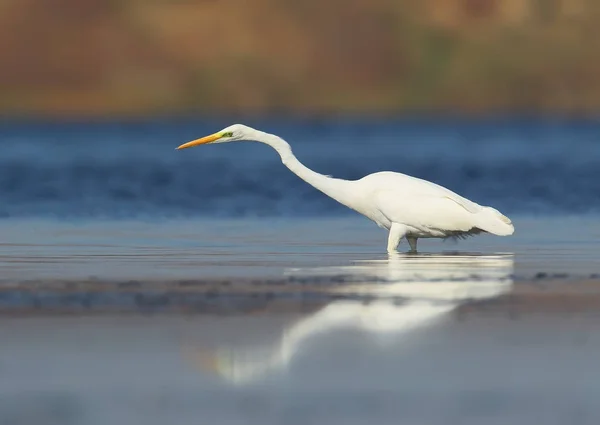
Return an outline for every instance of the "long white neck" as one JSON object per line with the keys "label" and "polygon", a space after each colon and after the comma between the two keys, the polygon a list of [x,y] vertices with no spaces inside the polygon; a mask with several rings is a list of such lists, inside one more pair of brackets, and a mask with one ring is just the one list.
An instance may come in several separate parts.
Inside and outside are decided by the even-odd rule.
{"label": "long white neck", "polygon": [[354,209],[353,195],[352,197],[353,190],[352,186],[354,182],[330,177],[316,172],[303,165],[294,155],[290,146],[286,141],[279,137],[268,133],[258,131],[255,140],[268,145],[275,149],[279,154],[284,165],[300,178],[323,193],[343,204]]}

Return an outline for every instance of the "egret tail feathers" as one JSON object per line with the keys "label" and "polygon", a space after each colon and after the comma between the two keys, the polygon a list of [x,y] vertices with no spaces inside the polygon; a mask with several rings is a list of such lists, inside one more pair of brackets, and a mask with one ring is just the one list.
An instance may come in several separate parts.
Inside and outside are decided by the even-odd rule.
{"label": "egret tail feathers", "polygon": [[514,226],[511,220],[494,208],[488,207],[484,207],[480,212],[476,214],[476,226],[482,230],[500,236],[508,236],[514,234]]}

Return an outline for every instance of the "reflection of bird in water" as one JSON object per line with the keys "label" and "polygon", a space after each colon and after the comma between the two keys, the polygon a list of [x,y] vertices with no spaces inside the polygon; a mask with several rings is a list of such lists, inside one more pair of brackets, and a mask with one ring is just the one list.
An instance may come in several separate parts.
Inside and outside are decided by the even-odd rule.
{"label": "reflection of bird in water", "polygon": [[294,155],[289,144],[279,137],[237,123],[214,134],[180,145],[177,150],[204,144],[229,142],[246,140],[264,143],[275,149],[281,157],[283,163],[296,175],[323,193],[372,220],[380,227],[389,230],[387,252],[395,252],[402,238],[406,238],[412,251],[416,251],[418,238],[462,238],[482,233],[489,233],[502,236],[513,235],[514,229],[511,220],[493,208],[477,204],[439,185],[400,173],[386,171],[371,174],[354,181],[343,180],[320,174],[304,166]]}
{"label": "reflection of bird in water", "polygon": [[[193,353],[194,359],[199,361],[204,368],[208,367],[234,384],[241,384],[252,381],[272,370],[286,367],[299,352],[301,347],[311,338],[328,333],[340,328],[353,328],[372,333],[392,333],[399,334],[412,331],[425,326],[444,314],[452,310],[454,306],[447,304],[436,305],[426,302],[415,302],[404,305],[397,305],[390,301],[374,301],[366,305],[357,301],[337,301],[329,304],[317,312],[299,321],[284,331],[277,343],[271,346],[246,347],[240,350],[229,347],[221,347],[209,353]],[[188,355],[192,354],[188,349]]]}
{"label": "reflection of bird in water", "polygon": [[[512,284],[513,262],[512,254],[483,255],[471,254],[424,254],[418,255],[391,253],[387,259],[362,261],[350,266],[310,268],[304,269],[288,269],[285,274],[292,276],[350,276],[351,280],[359,280],[359,283],[350,283],[330,288],[333,293],[351,293],[357,295],[369,295],[381,297],[405,297],[415,299],[420,298],[453,301],[493,297],[509,289]],[[374,285],[373,280],[380,284]]]}
{"label": "reflection of bird in water", "polygon": [[[307,270],[308,273],[331,271],[333,275],[342,271],[386,279],[385,283],[369,282],[335,287],[335,291],[345,291],[372,296],[375,300],[367,303],[355,300],[333,301],[320,310],[298,321],[287,328],[275,344],[243,347],[221,346],[214,350],[206,350],[188,347],[186,353],[188,358],[203,368],[211,369],[233,384],[243,384],[257,379],[271,371],[285,368],[312,337],[330,333],[339,328],[352,328],[376,335],[386,335],[391,338],[406,338],[443,320],[447,314],[468,300],[487,299],[509,292],[512,286],[513,255],[497,255],[489,256],[467,255],[405,256],[397,255],[386,261],[365,262],[358,266]],[[398,297],[406,299],[402,302],[397,302]]]}

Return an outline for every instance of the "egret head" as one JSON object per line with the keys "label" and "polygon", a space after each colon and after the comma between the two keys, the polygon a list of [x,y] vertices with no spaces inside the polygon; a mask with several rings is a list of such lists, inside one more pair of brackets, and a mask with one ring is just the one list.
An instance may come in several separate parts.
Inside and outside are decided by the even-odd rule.
{"label": "egret head", "polygon": [[258,133],[257,131],[247,126],[240,124],[235,124],[225,128],[218,132],[183,144],[175,149],[183,149],[205,144],[216,143],[222,143],[245,140],[256,140]]}

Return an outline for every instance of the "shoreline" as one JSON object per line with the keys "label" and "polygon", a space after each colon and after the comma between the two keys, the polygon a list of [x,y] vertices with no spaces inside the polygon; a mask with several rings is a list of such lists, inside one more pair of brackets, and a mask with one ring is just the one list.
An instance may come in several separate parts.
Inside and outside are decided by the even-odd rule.
{"label": "shoreline", "polygon": [[448,289],[456,291],[489,284],[484,280],[429,282],[404,282],[405,287],[418,289],[428,285],[439,290],[439,294],[418,296],[378,293],[379,289],[399,284],[373,281],[359,284],[330,277],[323,279],[316,277],[298,281],[287,279],[216,279],[149,282],[125,281],[35,281],[16,283],[3,283],[0,287],[0,316],[16,316],[20,317],[74,315],[232,315],[286,313],[299,313],[340,301],[361,303],[384,302],[399,305],[415,301],[423,301],[442,304],[455,304],[460,313],[533,314],[537,313],[556,314],[573,314],[600,310],[600,277],[574,277],[558,278],[550,277],[516,280],[504,279],[509,289],[498,295],[481,299],[466,297],[459,299],[449,298],[443,292]]}

